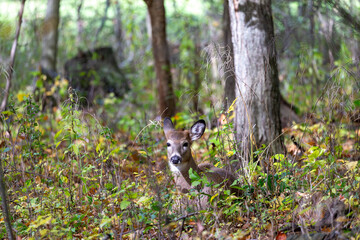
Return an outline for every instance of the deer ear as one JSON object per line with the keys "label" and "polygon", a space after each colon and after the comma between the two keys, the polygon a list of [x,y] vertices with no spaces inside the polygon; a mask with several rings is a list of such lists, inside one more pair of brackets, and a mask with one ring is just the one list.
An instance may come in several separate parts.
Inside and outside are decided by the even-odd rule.
{"label": "deer ear", "polygon": [[190,136],[192,141],[194,141],[200,138],[203,134],[206,128],[206,125],[204,120],[199,120],[191,127],[190,132]]}
{"label": "deer ear", "polygon": [[168,132],[174,130],[174,126],[170,118],[166,117],[163,122],[164,126],[163,127],[163,129],[166,136]]}

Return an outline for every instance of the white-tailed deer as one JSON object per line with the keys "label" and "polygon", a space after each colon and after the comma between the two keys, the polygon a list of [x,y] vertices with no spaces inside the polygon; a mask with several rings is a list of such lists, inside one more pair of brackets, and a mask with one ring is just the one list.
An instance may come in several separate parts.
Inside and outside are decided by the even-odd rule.
{"label": "white-tailed deer", "polygon": [[218,184],[223,183],[225,187],[230,189],[233,193],[240,194],[239,190],[234,188],[230,188],[230,186],[236,179],[233,174],[223,169],[217,168],[211,164],[205,163],[197,165],[193,158],[191,150],[192,142],[200,138],[203,134],[206,128],[205,120],[199,120],[192,126],[190,130],[178,131],[174,129],[174,126],[170,118],[164,118],[164,131],[167,141],[167,150],[170,169],[174,175],[176,185],[183,193],[188,192],[191,188],[191,180],[189,176],[189,171],[191,168],[200,175],[205,174],[209,181]]}

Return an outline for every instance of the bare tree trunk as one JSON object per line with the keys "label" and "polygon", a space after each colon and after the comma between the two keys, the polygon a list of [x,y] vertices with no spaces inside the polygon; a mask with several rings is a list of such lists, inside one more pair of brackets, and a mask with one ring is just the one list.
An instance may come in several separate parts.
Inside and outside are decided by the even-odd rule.
{"label": "bare tree trunk", "polygon": [[124,38],[122,22],[121,15],[122,15],[121,11],[121,7],[119,1],[115,1],[114,5],[115,7],[116,13],[114,26],[115,40],[115,41],[116,58],[120,64],[121,63],[124,61]]}
{"label": "bare tree trunk", "polygon": [[10,61],[6,76],[6,84],[4,92],[4,96],[0,107],[0,112],[4,110],[5,110],[6,106],[7,106],[8,98],[10,92],[11,84],[14,68],[15,58],[18,40],[19,38],[22,21],[23,14],[25,2],[27,0],[22,0],[21,5],[19,12],[18,26],[17,27],[14,41],[11,50],[10,57]]}
{"label": "bare tree trunk", "polygon": [[83,0],[80,0],[80,1],[77,8],[77,29],[78,31],[76,39],[76,44],[77,48],[79,48],[81,44],[82,40],[83,26],[83,21],[81,17],[81,12],[83,4]]}
{"label": "bare tree trunk", "polygon": [[170,62],[168,46],[166,38],[166,22],[165,13],[164,0],[145,0],[146,5],[147,4],[151,22],[152,34],[152,46],[155,63],[155,68],[157,81],[157,85],[159,106],[159,110],[162,117],[167,117],[175,115],[175,96],[173,92],[172,81],[170,69]]}
{"label": "bare tree trunk", "polygon": [[194,45],[194,71],[193,69],[194,78],[193,87],[194,91],[193,102],[193,108],[195,112],[202,112],[202,111],[199,107],[199,95],[201,84],[201,76],[200,71],[201,65],[200,60],[201,50],[198,41],[197,37],[195,37]]}
{"label": "bare tree trunk", "polygon": [[314,11],[313,0],[308,0],[307,9],[307,15],[309,19],[309,26],[310,44],[313,49],[315,45],[315,39],[314,30],[315,26],[314,17]]}
{"label": "bare tree trunk", "polygon": [[2,160],[0,157],[0,194],[2,201],[2,210],[5,221],[6,230],[8,234],[8,238],[11,240],[15,239],[12,229],[10,215],[10,213],[7,201],[7,197],[6,188],[4,180],[4,173],[2,165]]}
{"label": "bare tree trunk", "polygon": [[271,5],[271,0],[229,0],[229,12],[231,23],[232,40],[234,51],[234,57],[236,84],[235,90],[237,99],[235,117],[235,128],[237,140],[246,160],[249,160],[255,150],[252,146],[259,147],[265,144],[269,146],[268,150],[270,154],[278,153],[282,151],[281,127],[280,120],[280,96],[273,23]]}
{"label": "bare tree trunk", "polygon": [[103,17],[101,21],[101,23],[95,34],[95,38],[93,42],[92,47],[94,49],[97,42],[98,38],[99,35],[105,25],[105,23],[107,19],[108,10],[110,5],[110,0],[107,0],[106,3],[106,4]]}
{"label": "bare tree trunk", "polygon": [[42,54],[40,62],[41,70],[44,74],[53,75],[52,73],[56,72],[56,66],[57,48],[58,36],[59,14],[60,0],[48,0],[45,20],[44,22],[42,36]]}
{"label": "bare tree trunk", "polygon": [[225,81],[224,102],[224,109],[227,110],[231,105],[236,98],[235,93],[235,85],[234,64],[234,60],[233,47],[231,33],[230,20],[229,11],[228,0],[224,0],[223,8],[223,33],[225,48],[226,53],[221,56],[223,56],[224,72]]}

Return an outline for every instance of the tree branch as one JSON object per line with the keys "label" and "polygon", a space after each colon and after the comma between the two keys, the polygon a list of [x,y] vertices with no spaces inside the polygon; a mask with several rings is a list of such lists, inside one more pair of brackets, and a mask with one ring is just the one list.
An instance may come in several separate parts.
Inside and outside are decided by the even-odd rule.
{"label": "tree branch", "polygon": [[11,82],[14,69],[15,58],[18,40],[19,38],[22,21],[23,14],[25,2],[27,0],[22,0],[21,5],[19,12],[18,26],[17,27],[14,41],[11,50],[9,67],[6,76],[6,83],[4,95],[0,108],[0,112],[5,110],[8,100],[8,98],[11,86]]}
{"label": "tree branch", "polygon": [[360,19],[353,15],[343,6],[339,4],[338,0],[328,0],[328,2],[327,2],[332,8],[336,10],[344,23],[347,24],[351,25],[354,30],[359,33],[360,33]]}

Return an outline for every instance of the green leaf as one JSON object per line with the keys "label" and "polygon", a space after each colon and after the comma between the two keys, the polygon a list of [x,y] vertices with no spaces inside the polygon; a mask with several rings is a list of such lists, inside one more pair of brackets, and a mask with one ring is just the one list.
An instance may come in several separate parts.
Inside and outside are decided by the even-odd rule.
{"label": "green leaf", "polygon": [[63,129],[60,130],[55,134],[54,139],[57,139],[60,134],[62,133]]}
{"label": "green leaf", "polygon": [[301,215],[306,212],[310,210],[312,207],[313,206],[311,206],[307,208],[302,210],[302,211],[299,212],[299,215]]}
{"label": "green leaf", "polygon": [[284,159],[284,155],[282,154],[276,154],[275,156],[274,154],[274,159],[278,160],[279,161],[285,160]]}
{"label": "green leaf", "polygon": [[56,147],[54,148],[56,148],[60,145],[62,141],[60,141],[56,143]]}
{"label": "green leaf", "polygon": [[65,188],[64,193],[67,197],[70,197],[71,196],[69,191],[66,189]]}
{"label": "green leaf", "polygon": [[356,99],[358,100],[354,100],[354,102],[353,102],[356,107],[360,107],[360,99]]}
{"label": "green leaf", "polygon": [[73,144],[72,146],[73,150],[76,155],[79,155],[79,146],[77,144]]}
{"label": "green leaf", "polygon": [[3,152],[4,153],[9,152],[11,149],[12,148],[8,147],[4,149]]}
{"label": "green leaf", "polygon": [[120,209],[123,210],[127,208],[131,203],[130,201],[124,200],[120,203]]}
{"label": "green leaf", "polygon": [[105,218],[103,219],[102,219],[100,224],[100,228],[102,228],[106,225],[110,224],[112,220],[111,218]]}
{"label": "green leaf", "polygon": [[202,181],[194,180],[196,181],[192,181],[191,186],[195,187],[199,185],[201,182]]}
{"label": "green leaf", "polygon": [[201,179],[197,172],[195,172],[191,167],[189,170],[189,176],[192,181],[199,180]]}
{"label": "green leaf", "polygon": [[15,114],[13,112],[6,110],[7,111],[2,111],[1,114],[6,115],[10,115],[8,116]]}

